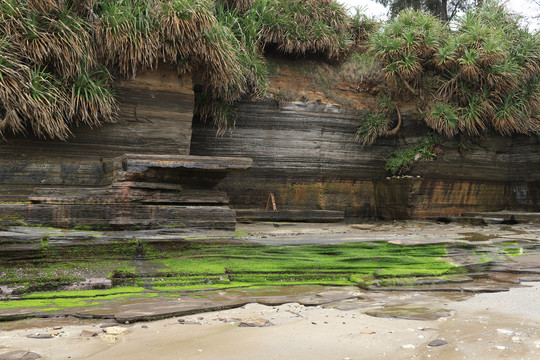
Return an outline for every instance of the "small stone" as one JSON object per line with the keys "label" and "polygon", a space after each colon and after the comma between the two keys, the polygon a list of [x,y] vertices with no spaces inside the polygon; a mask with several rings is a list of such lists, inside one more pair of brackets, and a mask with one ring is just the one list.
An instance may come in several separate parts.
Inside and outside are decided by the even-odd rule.
{"label": "small stone", "polygon": [[520,342],[521,342],[521,338],[520,338],[517,336],[513,336],[511,339],[512,341],[517,343]]}
{"label": "small stone", "polygon": [[42,339],[49,339],[54,337],[53,335],[44,333],[38,333],[36,334],[30,334],[26,336],[27,338]]}
{"label": "small stone", "polygon": [[504,346],[501,346],[499,345],[495,347],[496,349],[500,350],[504,350],[508,349]]}
{"label": "small stone", "polygon": [[126,331],[127,333],[127,328],[120,327],[114,326],[116,327],[107,327],[105,330],[106,333],[110,335],[117,335],[124,334]]}
{"label": "small stone", "polygon": [[377,332],[373,331],[361,331],[360,334],[374,334]]}
{"label": "small stone", "polygon": [[18,351],[13,351],[6,353],[0,354],[0,360],[33,360],[41,358],[39,354],[32,352],[24,350],[16,350]]}
{"label": "small stone", "polygon": [[178,321],[180,324],[187,325],[202,325],[202,323],[197,321],[192,320],[188,320],[181,318],[182,319],[178,319]]}
{"label": "small stone", "polygon": [[511,330],[505,329],[497,329],[497,333],[504,335],[509,335],[507,336],[513,335],[513,332]]}
{"label": "small stone", "polygon": [[100,339],[108,343],[114,343],[119,339],[116,336],[108,334],[105,334],[100,336]]}
{"label": "small stone", "polygon": [[269,320],[260,318],[249,318],[241,321],[239,325],[241,327],[264,327],[273,325]]}
{"label": "small stone", "polygon": [[89,330],[82,330],[80,336],[83,337],[93,337],[98,335],[99,333],[97,331]]}
{"label": "small stone", "polygon": [[404,349],[415,349],[415,346],[412,344],[408,344],[400,346]]}
{"label": "small stone", "polygon": [[141,328],[147,329],[150,327],[147,325],[142,325]]}
{"label": "small stone", "polygon": [[427,345],[430,347],[435,347],[442,346],[448,344],[447,341],[446,341],[442,339],[436,339],[432,341]]}
{"label": "small stone", "polygon": [[54,336],[57,336],[62,333],[64,332],[60,330],[50,330],[52,331],[49,331],[46,333]]}
{"label": "small stone", "polygon": [[318,324],[315,322],[311,322],[311,324],[316,325]]}
{"label": "small stone", "polygon": [[56,326],[51,329],[53,330],[60,330],[64,328],[61,326]]}

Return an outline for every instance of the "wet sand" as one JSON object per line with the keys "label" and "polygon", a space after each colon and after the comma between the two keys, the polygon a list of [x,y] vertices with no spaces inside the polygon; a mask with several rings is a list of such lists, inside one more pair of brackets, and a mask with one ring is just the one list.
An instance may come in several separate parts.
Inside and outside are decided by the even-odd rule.
{"label": "wet sand", "polygon": [[[336,308],[308,307],[294,303],[275,306],[252,304],[236,309],[181,317],[183,324],[174,318],[146,323],[124,324],[127,332],[119,335],[105,336],[97,321],[67,320],[63,319],[31,320],[0,325],[0,355],[16,350],[29,350],[41,355],[43,359],[282,359],[496,359],[540,359],[540,283],[529,283],[502,293],[474,295],[463,301],[452,301],[440,296],[440,305],[450,309],[449,315],[435,320],[418,320],[374,317],[365,314],[366,309],[341,310]],[[26,338],[28,334],[43,333],[58,325],[63,327],[59,335],[49,339]],[[240,327],[239,322],[251,318],[265,319],[271,322],[271,326],[257,327]],[[427,346],[434,339],[444,339],[448,344],[437,347]],[[103,335],[88,337],[80,335],[83,330],[96,331]],[[402,293],[413,304],[420,293]]]}

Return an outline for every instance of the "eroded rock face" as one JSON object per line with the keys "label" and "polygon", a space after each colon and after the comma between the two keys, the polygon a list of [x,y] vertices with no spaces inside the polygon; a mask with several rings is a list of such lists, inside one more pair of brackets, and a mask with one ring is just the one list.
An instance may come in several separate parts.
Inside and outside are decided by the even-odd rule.
{"label": "eroded rock face", "polygon": [[184,155],[189,154],[194,101],[193,88],[190,73],[179,76],[175,70],[166,66],[159,66],[156,70],[139,74],[136,78],[119,82],[116,87],[120,108],[118,123],[104,125],[92,128],[84,126],[72,129],[74,135],[66,141],[46,140],[34,138],[30,133],[27,137],[14,137],[3,143],[0,152],[0,201],[25,201],[36,186],[98,186],[107,181],[101,160],[120,156],[126,153]]}
{"label": "eroded rock face", "polygon": [[268,101],[240,103],[234,132],[223,137],[216,137],[214,128],[206,124],[194,122],[191,151],[195,155],[250,156],[255,163],[249,172],[227,178],[220,187],[229,194],[232,205],[238,208],[263,208],[269,193],[275,193],[278,209],[303,209],[342,210],[349,217],[396,219],[416,219],[459,216],[463,211],[496,211],[508,208],[525,211],[539,211],[540,187],[540,143],[537,137],[515,136],[511,137],[491,136],[476,144],[469,143],[465,152],[462,145],[460,153],[457,141],[450,140],[443,143],[444,153],[435,160],[417,162],[410,170],[411,178],[386,180],[385,162],[391,153],[413,144],[430,130],[419,123],[408,113],[404,113],[404,123],[398,137],[379,138],[373,146],[363,148],[354,138],[359,116],[346,111],[328,111],[325,106],[287,107],[279,108],[276,102]]}
{"label": "eroded rock face", "polygon": [[227,229],[234,230],[236,221],[235,212],[227,206],[229,198],[222,192],[215,190],[215,186],[230,172],[248,169],[251,165],[251,159],[212,157],[200,157],[185,155],[140,155],[128,154],[112,160],[107,178],[113,181],[111,185],[98,188],[74,187],[68,190],[62,187],[52,188],[36,188],[33,195],[28,198],[32,204],[0,204],[0,216],[17,216],[28,225],[44,224],[51,226],[69,228],[80,226],[125,230],[168,228],[207,229]]}

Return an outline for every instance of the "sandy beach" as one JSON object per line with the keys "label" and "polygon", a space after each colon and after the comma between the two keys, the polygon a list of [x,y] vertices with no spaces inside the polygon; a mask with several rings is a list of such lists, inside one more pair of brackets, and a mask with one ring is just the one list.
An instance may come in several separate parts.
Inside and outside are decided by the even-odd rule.
{"label": "sandy beach", "polygon": [[[115,325],[109,335],[103,322],[68,319],[38,319],[0,324],[0,359],[11,359],[5,355],[18,350],[33,352],[46,359],[300,359],[537,359],[540,355],[540,283],[528,283],[507,292],[473,295],[462,301],[453,301],[441,294],[433,298],[450,311],[447,315],[434,320],[417,320],[398,318],[384,318],[365,315],[366,307],[360,309],[340,304],[334,307],[308,307],[294,303],[277,306],[249,304],[237,309],[200,314],[145,323]],[[415,304],[415,298],[423,298],[424,294],[404,292],[393,296],[401,297],[411,305]],[[48,333],[57,334],[47,339],[27,338],[29,334]],[[267,321],[267,325],[259,327],[240,326],[242,322],[262,325]],[[448,343],[440,346],[428,346],[435,339]]]}

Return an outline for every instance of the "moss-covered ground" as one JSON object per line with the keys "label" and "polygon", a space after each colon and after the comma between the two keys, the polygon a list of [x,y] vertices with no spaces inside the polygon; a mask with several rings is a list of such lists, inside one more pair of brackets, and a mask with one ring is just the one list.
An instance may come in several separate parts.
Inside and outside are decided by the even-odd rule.
{"label": "moss-covered ground", "polygon": [[[113,301],[132,300],[138,298],[178,296],[183,293],[206,290],[284,285],[344,285],[366,287],[371,285],[384,286],[414,285],[417,279],[435,278],[440,282],[466,272],[466,268],[453,264],[447,256],[448,244],[410,245],[395,245],[384,242],[364,242],[328,245],[306,245],[272,246],[253,244],[198,242],[187,242],[171,245],[153,245],[133,241],[121,245],[125,256],[119,257],[120,251],[110,251],[115,258],[110,260],[98,259],[91,260],[81,258],[82,249],[69,252],[76,257],[68,259],[59,259],[55,251],[50,252],[53,256],[20,262],[3,260],[0,264],[0,285],[16,288],[12,295],[0,302],[0,311],[19,308],[31,308],[35,311],[54,311],[76,307],[94,306]],[[114,288],[99,290],[62,290],[68,285],[73,285],[90,278],[109,278]],[[517,243],[506,242],[500,245],[500,254],[512,257],[524,253]],[[491,260],[480,251],[477,255],[482,259]]]}

